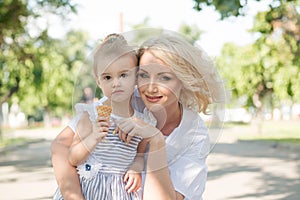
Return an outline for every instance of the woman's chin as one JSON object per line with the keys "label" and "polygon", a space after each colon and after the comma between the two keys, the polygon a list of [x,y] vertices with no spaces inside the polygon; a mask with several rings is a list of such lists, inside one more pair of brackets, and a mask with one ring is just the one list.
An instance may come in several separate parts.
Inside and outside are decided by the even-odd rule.
{"label": "woman's chin", "polygon": [[152,112],[156,112],[160,111],[160,112],[165,109],[161,104],[148,104],[147,106],[148,110],[150,110]]}

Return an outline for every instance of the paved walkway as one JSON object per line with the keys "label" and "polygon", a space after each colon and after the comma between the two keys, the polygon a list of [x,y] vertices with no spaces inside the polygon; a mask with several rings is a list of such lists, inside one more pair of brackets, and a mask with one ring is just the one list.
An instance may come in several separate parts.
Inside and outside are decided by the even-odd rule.
{"label": "paved walkway", "polygon": [[[208,159],[209,174],[204,197],[205,200],[296,200],[300,200],[300,149],[287,146],[275,145],[273,143],[251,142],[239,142],[229,137],[225,130],[220,140],[213,150]],[[0,160],[0,189],[1,199],[8,200],[37,200],[50,199],[56,188],[56,184],[51,166],[50,153],[50,142],[61,129],[57,128],[55,129],[20,130],[14,132],[14,137],[23,136],[34,138],[33,142],[14,148],[4,151],[0,151],[1,155]]]}
{"label": "paved walkway", "polygon": [[60,132],[61,128],[49,129],[18,130],[10,134],[11,137],[24,137],[31,138],[33,142],[26,143],[17,147],[0,150],[1,155],[0,160],[0,199],[7,200],[43,200],[50,199],[56,188],[56,184],[51,162],[50,145],[51,140],[55,137],[56,134]]}

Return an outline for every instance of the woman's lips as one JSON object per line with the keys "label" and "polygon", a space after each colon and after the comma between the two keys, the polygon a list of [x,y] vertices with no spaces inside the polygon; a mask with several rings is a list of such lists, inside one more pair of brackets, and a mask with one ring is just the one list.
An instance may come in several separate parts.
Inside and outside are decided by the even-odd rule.
{"label": "woman's lips", "polygon": [[161,101],[159,100],[163,97],[161,96],[151,96],[145,95],[146,98],[148,102],[155,103],[157,103],[159,101]]}

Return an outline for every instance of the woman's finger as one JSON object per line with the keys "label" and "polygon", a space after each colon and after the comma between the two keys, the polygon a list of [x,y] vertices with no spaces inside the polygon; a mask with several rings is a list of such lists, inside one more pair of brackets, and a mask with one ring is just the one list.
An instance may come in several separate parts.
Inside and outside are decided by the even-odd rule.
{"label": "woman's finger", "polygon": [[126,133],[121,130],[119,130],[118,133],[119,137],[121,140],[121,141],[125,142],[126,141],[127,133]]}
{"label": "woman's finger", "polygon": [[131,122],[133,121],[130,120],[126,120],[122,121],[123,122],[117,124],[117,126],[120,127],[118,128],[124,132],[128,133],[134,128],[135,124]]}
{"label": "woman's finger", "polygon": [[135,129],[133,129],[127,134],[126,141],[124,141],[128,144],[129,144],[131,140],[135,135]]}
{"label": "woman's finger", "polygon": [[119,129],[120,128],[116,127],[113,132],[114,136],[116,134],[119,134]]}

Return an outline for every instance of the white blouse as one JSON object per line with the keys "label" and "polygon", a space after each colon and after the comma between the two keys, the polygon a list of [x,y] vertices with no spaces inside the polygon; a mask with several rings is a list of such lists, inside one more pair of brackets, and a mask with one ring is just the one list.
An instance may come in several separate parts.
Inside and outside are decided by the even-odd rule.
{"label": "white blouse", "polygon": [[[167,160],[168,160],[170,176],[175,189],[177,191],[185,196],[185,200],[202,200],[202,195],[204,191],[208,172],[206,163],[206,159],[210,150],[210,144],[208,131],[203,121],[198,113],[187,108],[183,108],[181,124],[166,138]],[[137,90],[134,91],[132,103],[134,108],[139,111],[143,111],[145,107]],[[80,116],[76,116],[69,124],[70,128],[74,131]]]}
{"label": "white blouse", "polygon": [[175,190],[184,195],[186,200],[201,200],[204,190],[208,172],[206,164],[206,159],[209,153],[210,147],[210,143],[208,135],[208,131],[199,115],[195,112],[185,108],[183,108],[183,113],[182,120],[179,126],[168,136],[166,140],[167,156],[169,167],[170,174]]}

